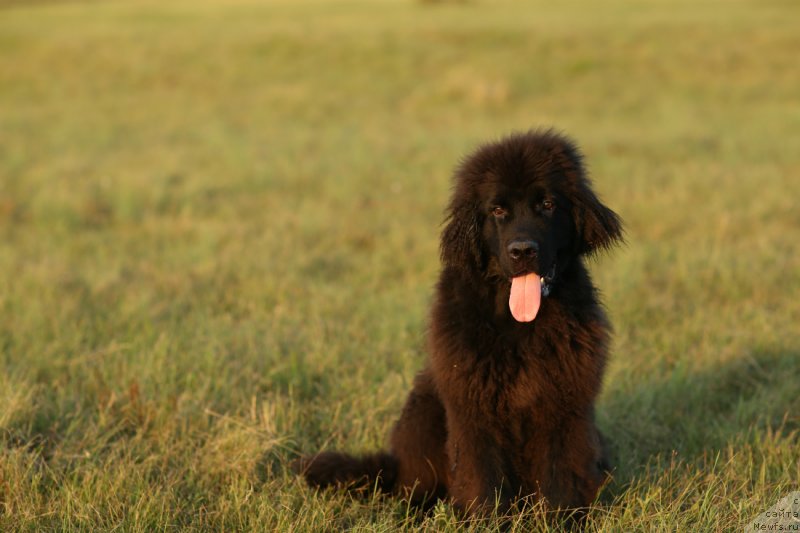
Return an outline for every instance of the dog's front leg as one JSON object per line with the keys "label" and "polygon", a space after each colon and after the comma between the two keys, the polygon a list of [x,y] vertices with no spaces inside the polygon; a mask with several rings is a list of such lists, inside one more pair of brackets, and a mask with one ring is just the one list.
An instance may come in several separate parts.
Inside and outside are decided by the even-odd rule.
{"label": "dog's front leg", "polygon": [[514,493],[514,480],[499,446],[491,430],[479,427],[476,423],[477,418],[464,417],[462,412],[448,412],[448,437],[449,477],[451,482],[448,488],[453,505],[470,515],[487,515],[495,510],[500,514],[505,513],[512,504]]}

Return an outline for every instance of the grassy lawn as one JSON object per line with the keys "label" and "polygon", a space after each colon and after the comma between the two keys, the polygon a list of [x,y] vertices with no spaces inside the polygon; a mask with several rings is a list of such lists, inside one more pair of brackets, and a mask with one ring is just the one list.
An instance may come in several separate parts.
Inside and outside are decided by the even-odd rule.
{"label": "grassy lawn", "polygon": [[[421,517],[399,501],[376,496],[365,501],[306,488],[287,468],[298,454],[327,447],[355,451],[381,447],[416,372],[422,367],[426,313],[439,266],[437,243],[452,167],[476,144],[514,130],[554,125],[580,142],[601,196],[626,220],[628,245],[591,265],[617,331],[599,410],[599,423],[613,444],[616,475],[589,516],[588,531],[737,531],[800,484],[800,125],[800,4],[777,0],[610,0],[606,2],[478,0],[440,4],[409,0],[166,0],[63,1],[0,2],[0,531],[311,531],[478,530],[503,527],[500,521],[464,524],[445,503]],[[512,516],[511,530],[548,529],[535,510]]]}

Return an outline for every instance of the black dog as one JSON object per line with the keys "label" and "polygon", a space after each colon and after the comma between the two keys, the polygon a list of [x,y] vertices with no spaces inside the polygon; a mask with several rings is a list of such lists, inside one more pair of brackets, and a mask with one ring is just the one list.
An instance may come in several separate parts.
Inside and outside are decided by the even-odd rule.
{"label": "black dog", "polygon": [[424,504],[447,496],[458,508],[482,513],[499,502],[501,512],[522,498],[556,509],[579,509],[591,504],[606,477],[602,438],[594,423],[594,402],[600,390],[611,330],[582,258],[621,239],[621,223],[617,215],[601,203],[591,189],[575,144],[559,134],[530,132],[515,135],[481,147],[464,161],[455,174],[455,187],[441,241],[442,267],[430,320],[429,364],[419,375],[391,435],[389,452],[356,457],[329,451],[299,461],[298,467],[309,483],[316,486],[343,485],[352,489],[375,486]]}

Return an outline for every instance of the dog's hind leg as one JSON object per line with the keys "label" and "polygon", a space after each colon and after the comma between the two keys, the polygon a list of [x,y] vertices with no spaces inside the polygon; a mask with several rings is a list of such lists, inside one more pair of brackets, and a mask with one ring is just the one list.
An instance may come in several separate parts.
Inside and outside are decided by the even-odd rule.
{"label": "dog's hind leg", "polygon": [[393,428],[390,438],[390,452],[397,462],[397,475],[395,485],[395,490],[414,504],[428,506],[447,494],[447,459],[445,446],[447,435],[445,411],[428,370],[423,370],[415,379],[414,386],[407,399],[400,417]]}

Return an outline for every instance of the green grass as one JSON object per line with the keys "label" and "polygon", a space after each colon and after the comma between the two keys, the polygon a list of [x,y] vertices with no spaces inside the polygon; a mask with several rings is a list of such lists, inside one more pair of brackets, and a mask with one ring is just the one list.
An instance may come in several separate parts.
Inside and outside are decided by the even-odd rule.
{"label": "green grass", "polygon": [[[0,10],[0,531],[433,530],[500,528],[503,522],[463,524],[444,503],[423,518],[393,499],[352,500],[342,494],[310,491],[287,470],[298,453],[327,447],[356,451],[381,447],[416,372],[423,365],[425,318],[438,268],[437,240],[452,167],[475,144],[514,130],[553,125],[573,135],[584,148],[597,189],[626,222],[628,245],[591,266],[616,328],[613,357],[599,404],[599,422],[613,443],[617,471],[589,518],[588,531],[723,531],[739,529],[800,483],[800,208],[800,70],[797,66],[799,6],[787,1],[482,1],[432,4],[416,1],[116,0],[112,1],[4,2]],[[534,509],[513,516],[512,530],[547,529]]]}

